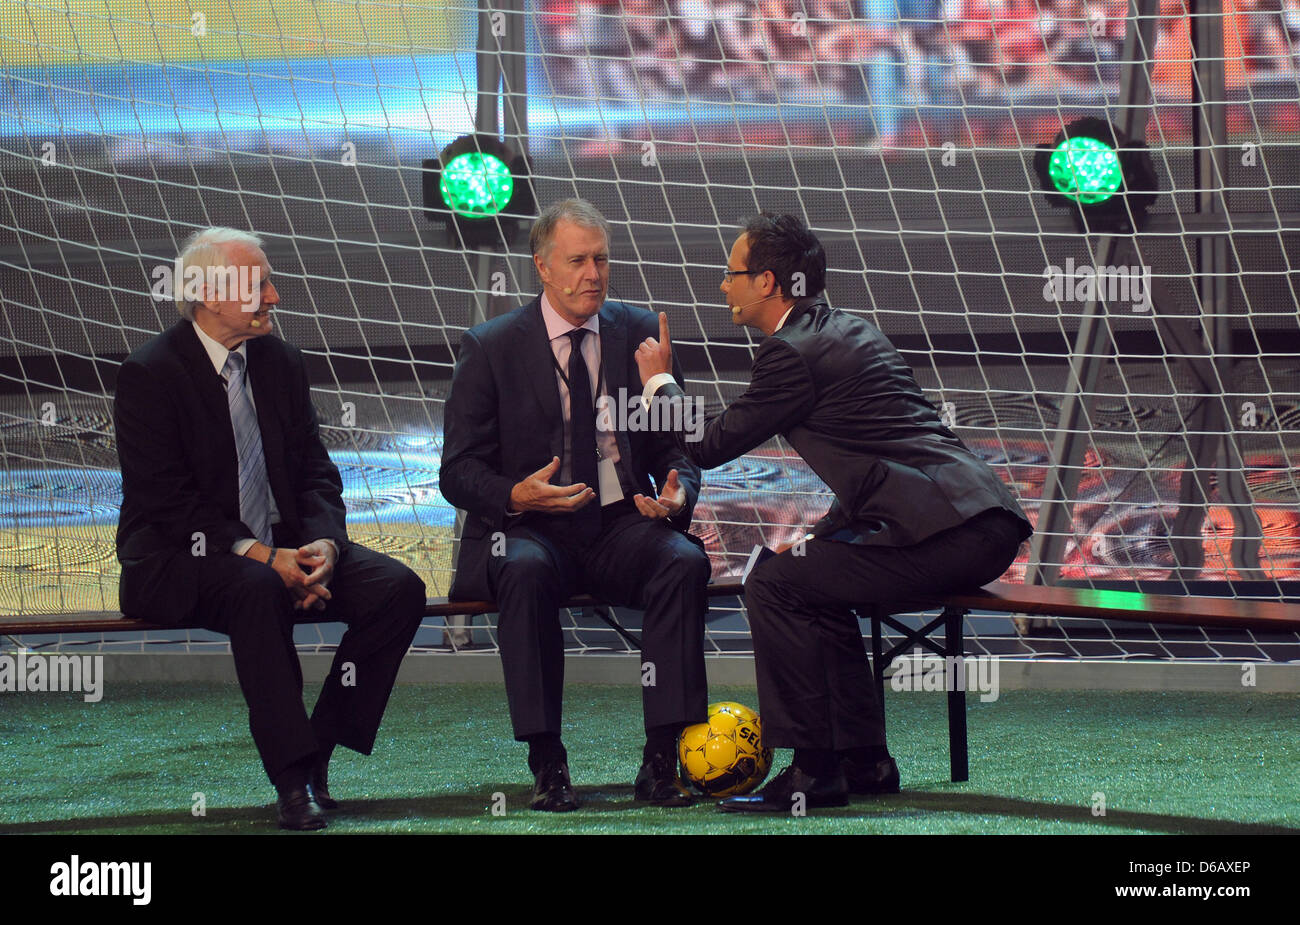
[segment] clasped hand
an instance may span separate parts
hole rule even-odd
[[[278,548],[270,564],[294,597],[294,609],[309,609],[322,610],[332,596],[327,586],[332,577],[338,555],[331,544],[322,540],[305,545],[296,549]]]

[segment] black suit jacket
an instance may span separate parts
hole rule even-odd
[[[233,542],[254,534],[240,519],[237,458],[226,391],[190,321],[183,320],[135,350],[119,369],[114,404],[116,439],[122,474],[123,499],[117,535],[117,554],[121,563],[120,606],[125,615],[169,623],[185,622],[195,607],[199,540],[206,556],[229,555]],[[269,482],[278,510],[277,543],[300,545],[324,538],[335,540],[342,561],[348,547],[341,479],[320,440],[317,420],[310,398],[306,367],[300,351],[270,334],[246,342],[247,370],[258,415]]]
[[[1022,520],[1024,538],[1033,531],[1014,497],[989,466],[973,454],[942,422],[897,351],[877,328],[861,318],[830,308],[822,297],[797,300],[782,328],[759,343],[747,391],[707,425],[700,442],[681,446],[703,468],[713,468],[747,452],[781,433],[835,494],[835,503],[813,529],[815,536],[866,545],[909,546],[992,508],[1002,508]],[[681,395],[677,384],[665,384],[656,395]]]
[[[507,504],[513,486],[557,457],[566,459],[562,412],[554,364],[539,297],[518,309],[468,330],[463,337],[445,412],[443,453],[440,470],[440,491],[449,502],[467,512],[450,597],[453,601],[490,598],[486,566],[494,532],[507,528]],[[700,486],[700,472],[668,432],[616,432],[621,466],[637,492],[654,497],[650,479],[660,488],[674,467],[686,494],[686,506],[669,521],[678,531],[687,531]],[[641,391],[634,350],[644,339],[659,334],[656,314],[618,302],[606,302],[599,314],[602,362],[608,394],[618,401],[621,395],[639,396]],[[543,519],[527,512],[509,523],[532,523]]]

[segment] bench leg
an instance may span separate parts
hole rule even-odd
[[[957,659],[948,663],[954,671],[963,672],[960,683],[952,683],[948,692],[948,708],[951,780],[955,782],[963,782],[969,780],[966,702],[964,676],[964,663],[963,619],[966,613],[964,609],[949,607],[944,612],[946,636],[945,653],[948,658]]]

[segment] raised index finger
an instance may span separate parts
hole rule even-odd
[[[663,350],[670,353],[671,349],[669,334],[668,323],[666,312],[660,312],[659,315],[660,344]]]

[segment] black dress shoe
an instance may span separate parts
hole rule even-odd
[[[780,773],[757,793],[730,797],[721,801],[718,805],[722,810],[733,812],[751,812],[790,813],[796,806],[796,794],[803,794],[803,808],[832,807],[848,805],[848,788],[841,772],[830,778],[814,778],[793,764]]]
[[[900,792],[900,777],[898,768],[893,758],[889,757],[870,763],[860,763],[844,756],[841,760],[841,766],[849,791],[854,794],[867,795],[892,794]]]
[[[565,812],[577,809],[579,804],[571,783],[567,763],[559,762],[545,765],[536,773],[534,789],[530,807],[535,810],[554,812]]]
[[[306,787],[293,787],[281,792],[277,804],[278,827],[291,830],[306,831],[324,829],[328,823],[319,805],[314,801],[310,792]]]
[[[672,757],[657,752],[643,763],[634,782],[634,791],[636,800],[664,807],[680,807],[693,805],[695,801],[677,775],[676,762]]]
[[[339,808],[339,803],[330,796],[328,781],[328,760],[322,761],[318,760],[313,766],[309,780],[308,787],[317,805],[323,809],[333,810]]]

